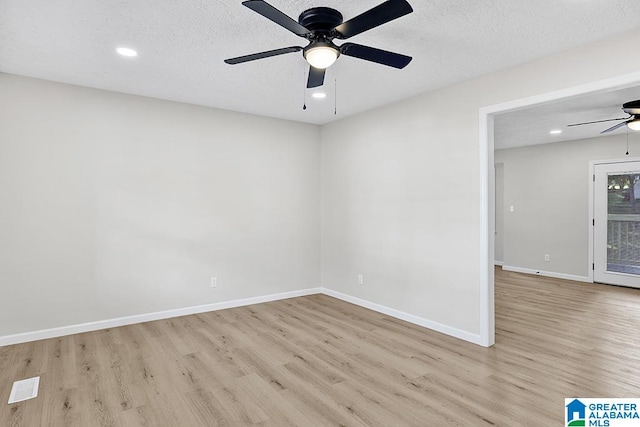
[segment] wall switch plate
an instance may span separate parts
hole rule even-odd
[[[212,289],[213,288],[217,287],[217,277],[211,277],[211,281],[210,281]]]
[[[550,260],[550,256],[549,254],[545,254],[544,259],[547,262],[551,261]]]
[[[515,207],[514,205],[510,205],[509,210],[511,212],[515,212]]]
[[[362,274],[358,274],[357,278],[358,282],[359,285],[363,285],[363,276]]]

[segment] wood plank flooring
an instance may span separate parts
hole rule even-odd
[[[475,426],[562,425],[564,397],[640,397],[640,290],[588,284],[496,271],[496,346],[486,349],[325,296],[318,295],[147,323],[0,348],[0,426],[325,426]],[[7,406],[12,381],[41,375],[39,398]]]

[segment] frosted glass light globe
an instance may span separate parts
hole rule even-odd
[[[311,48],[305,52],[305,58],[309,64],[315,68],[322,69],[328,68],[330,66],[335,62],[338,56],[338,51],[330,46],[319,46]]]
[[[628,123],[627,124],[628,128],[632,129],[632,130],[636,131],[640,130],[640,119],[634,119],[634,120]]]

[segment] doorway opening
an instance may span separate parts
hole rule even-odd
[[[486,346],[492,346],[495,342],[494,273],[496,220],[495,203],[494,132],[494,118],[497,114],[516,111],[533,106],[539,106],[575,97],[612,91],[640,85],[640,73],[633,73],[588,84],[482,108],[479,112],[480,175],[481,191],[481,266],[481,343]]]

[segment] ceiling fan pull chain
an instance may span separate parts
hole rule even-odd
[[[307,109],[306,102],[306,89],[304,83],[303,85],[303,108],[301,109],[305,110]],[[303,84],[306,77],[306,66],[303,66]]]
[[[337,113],[337,79],[334,79],[334,115],[338,114]]]
[[[626,153],[627,157],[629,154],[629,129],[627,126],[626,133],[626,144],[627,148]]]

